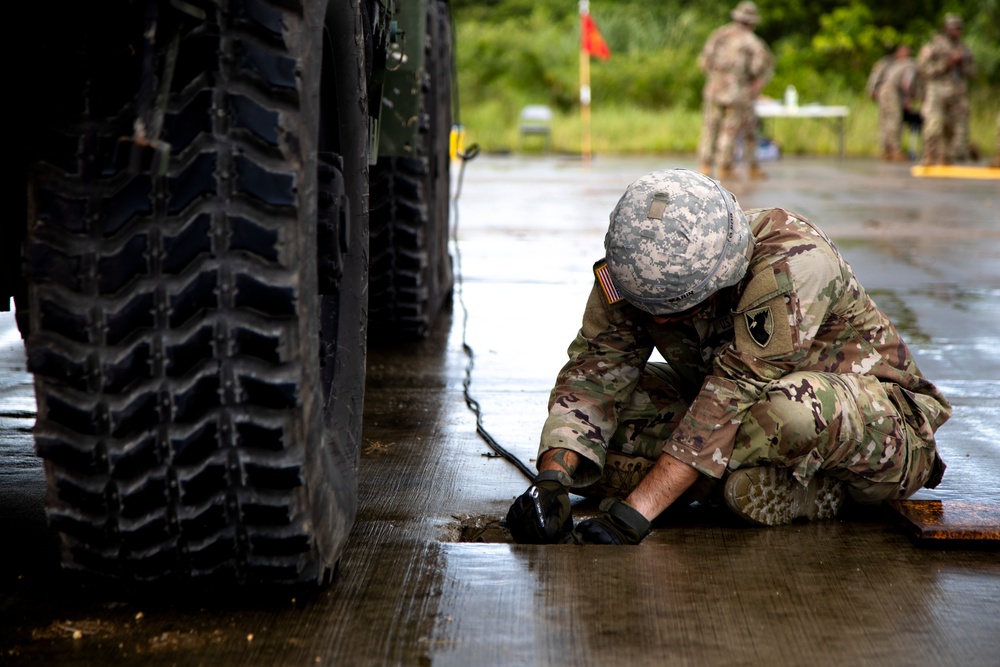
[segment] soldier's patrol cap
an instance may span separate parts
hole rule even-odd
[[[944,18],[944,24],[946,28],[963,28],[963,21],[961,16],[957,14],[953,13],[947,13]]]
[[[631,304],[654,315],[672,315],[694,307],[721,289],[736,284],[746,275],[753,244],[753,237],[746,218],[734,195],[710,178],[686,168],[652,172],[629,185],[610,216],[610,225],[605,238],[606,259],[609,273],[619,294]]]

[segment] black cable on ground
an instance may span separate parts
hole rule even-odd
[[[458,207],[466,164],[477,156],[479,152],[478,145],[473,144],[467,151],[457,154],[461,161],[453,201],[453,241],[455,256],[456,296],[462,312],[462,347],[468,358],[468,362],[463,383],[465,403],[476,416],[476,431],[493,451],[516,467],[533,483],[536,473],[526,464],[508,450],[501,446],[483,426],[480,404],[471,395],[470,390],[472,369],[474,365],[474,353],[466,338],[467,330],[468,311],[464,302],[461,254],[458,239],[459,218]]]

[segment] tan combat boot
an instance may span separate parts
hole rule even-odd
[[[751,166],[749,171],[749,175],[750,179],[755,180],[766,180],[768,177],[767,173],[762,170],[757,166]]]
[[[735,171],[730,167],[720,167],[718,174],[718,180],[731,179],[735,178]]]
[[[702,174],[710,177],[712,173],[712,166],[708,163],[702,162],[699,166],[699,172]]]
[[[766,466],[740,469],[733,472],[725,482],[724,495],[727,506],[740,517],[755,524],[770,526],[788,524],[798,517],[812,520],[834,518],[839,511],[846,495],[844,483],[820,472],[810,480],[808,486],[803,486],[794,478],[790,469],[776,466]]]

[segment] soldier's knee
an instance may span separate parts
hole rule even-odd
[[[750,411],[751,417],[760,427],[764,432],[776,437],[783,433],[788,434],[815,434],[817,424],[816,411],[812,398],[798,394],[792,394],[784,390],[768,392],[762,399],[752,406]]]

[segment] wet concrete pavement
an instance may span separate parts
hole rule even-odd
[[[996,665],[1000,649],[1000,555],[996,550],[918,545],[889,511],[771,529],[744,528],[722,511],[699,507],[672,511],[657,521],[654,533],[636,548],[510,545],[495,524],[528,481],[508,462],[490,457],[461,394],[467,364],[462,339],[474,350],[471,393],[482,405],[484,427],[523,461],[533,459],[550,386],[579,324],[611,208],[628,182],[651,169],[694,165],[682,160],[598,159],[589,166],[557,158],[481,157],[467,165],[459,204],[458,237],[463,281],[453,313],[426,343],[370,351],[358,519],[333,586],[317,594],[236,592],[196,596],[146,591],[108,591],[85,586],[57,571],[54,542],[44,529],[42,476],[30,442],[33,401],[10,317],[0,325],[0,552],[0,664],[267,665],[841,665]],[[1000,502],[1000,185],[993,181],[913,180],[906,167],[866,161],[785,160],[770,166],[770,181],[729,183],[745,207],[781,205],[807,215],[830,233],[874,297],[905,333],[922,369],[953,400],[955,415],[938,436],[949,469],[941,486],[917,497]],[[595,511],[592,503],[579,501],[577,514]]]

